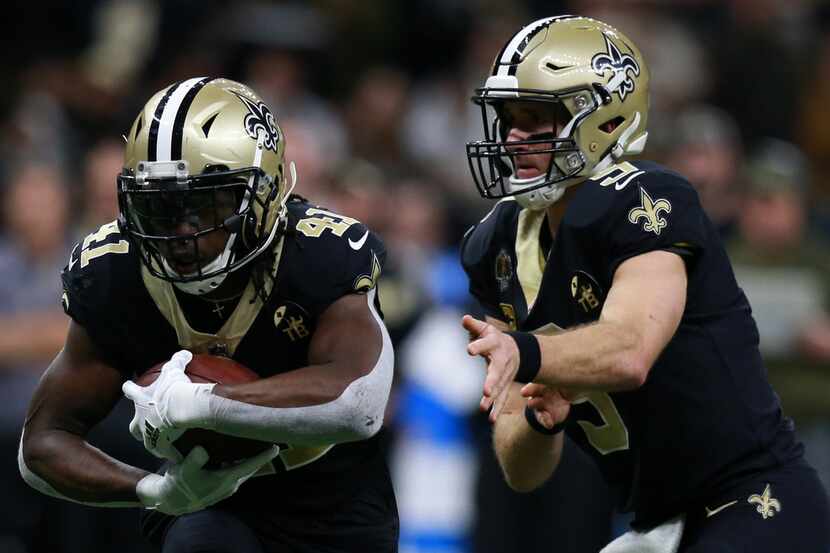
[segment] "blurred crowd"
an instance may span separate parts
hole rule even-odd
[[[519,538],[481,522],[479,505],[488,492],[511,502],[492,466],[486,422],[475,414],[484,370],[465,354],[459,314],[473,309],[456,251],[463,232],[489,209],[469,179],[464,143],[481,136],[479,112],[468,100],[505,40],[523,24],[557,12],[591,15],[622,28],[640,47],[652,71],[650,137],[644,156],[675,168],[692,182],[727,244],[739,281],[753,305],[771,381],[807,446],[807,454],[830,488],[830,179],[824,171],[830,150],[830,6],[819,0],[524,0],[300,1],[138,0],[7,2],[0,63],[5,85],[0,90],[0,346],[0,478],[9,494],[0,506],[0,550],[8,553],[143,552],[135,515],[64,505],[28,490],[16,473],[17,440],[32,388],[62,343],[68,321],[60,308],[60,273],[74,241],[116,217],[115,176],[121,169],[123,135],[148,96],[171,82],[194,76],[224,76],[248,83],[271,107],[286,134],[286,157],[297,164],[299,194],[367,223],[385,239],[391,259],[380,285],[385,316],[397,346],[397,385],[388,416],[404,553],[511,551]],[[127,432],[128,410],[122,406],[96,436],[103,448],[137,465],[149,461]],[[537,496],[532,513],[545,517],[545,496]]]

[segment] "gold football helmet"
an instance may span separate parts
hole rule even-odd
[[[204,294],[217,288],[229,273],[247,264],[271,245],[284,218],[287,197],[284,156],[285,140],[272,112],[250,88],[238,82],[204,77],[178,82],[154,94],[138,115],[126,138],[125,160],[122,174],[118,177],[119,223],[122,232],[137,246],[144,264],[154,276],[170,281],[187,293]],[[218,236],[225,238],[224,250],[214,258],[199,247]],[[292,178],[297,180],[291,165]]]
[[[484,140],[467,143],[467,155],[472,174],[481,195],[487,199],[515,195],[518,202],[533,209],[541,209],[558,200],[568,186],[578,183],[627,154],[641,153],[647,138],[648,95],[649,73],[640,51],[625,35],[605,23],[585,17],[560,16],[541,19],[524,27],[509,40],[498,54],[484,86],[477,89],[472,101],[481,107],[484,129]],[[531,136],[526,140],[506,142],[507,132],[504,109],[507,102],[544,102],[565,115],[566,123],[555,136]],[[547,173],[524,179],[517,178],[516,158],[527,145],[533,145],[535,153],[551,154]]]

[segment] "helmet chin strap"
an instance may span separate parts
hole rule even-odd
[[[549,178],[547,174],[542,174],[538,176],[526,179],[521,179],[511,176],[508,180],[515,199],[522,207],[533,210],[539,210],[544,209],[561,199],[568,187],[583,181],[586,177],[576,176],[543,186],[527,192],[522,190],[538,186]],[[553,176],[561,176],[562,174],[551,159]]]
[[[187,282],[173,282],[174,286],[186,293],[194,295],[202,295],[216,290],[224,281],[227,276],[228,272],[222,272],[208,279],[203,279]],[[229,237],[228,244],[222,254],[217,257],[202,268],[202,272],[209,273],[218,270],[226,265],[231,254],[230,247],[236,235],[235,233]],[[163,263],[167,271],[172,274],[178,276],[191,276],[189,275],[180,275],[168,264],[166,259],[163,259]]]
[[[560,199],[564,194],[567,188],[584,180],[582,177],[576,177],[558,182],[527,192],[522,193],[512,178],[510,180],[515,199],[522,207],[532,210],[541,210],[546,208]],[[545,175],[531,179],[516,179],[516,181],[526,181],[523,187],[528,187],[532,185],[532,181],[540,182],[545,180]]]

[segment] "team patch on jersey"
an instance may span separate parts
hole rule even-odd
[[[667,227],[668,223],[667,219],[660,216],[660,212],[670,213],[672,209],[671,204],[667,199],[659,199],[654,201],[644,188],[640,187],[640,192],[641,206],[631,209],[628,214],[628,220],[634,224],[639,224],[640,219],[644,219],[643,228],[646,232],[653,232],[658,236],[663,228]]]
[[[513,276],[513,270],[512,261],[509,255],[505,249],[502,249],[497,256],[495,262],[495,277],[499,284],[500,291],[505,291],[509,286],[509,284]]]
[[[311,331],[307,326],[309,318],[308,314],[302,307],[295,303],[291,302],[287,302],[277,307],[274,313],[274,322],[275,328],[281,332],[293,342],[306,338],[310,335]]]
[[[570,282],[570,289],[572,298],[584,313],[588,314],[593,312],[602,307],[604,299],[604,292],[594,277],[583,271],[576,271],[572,276]]]
[[[762,494],[752,494],[747,500],[748,503],[757,505],[756,510],[765,520],[772,517],[778,512],[782,511],[782,506],[779,500],[773,497],[770,484],[767,484]]]

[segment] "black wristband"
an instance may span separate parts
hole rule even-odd
[[[541,434],[551,436],[558,434],[563,431],[566,425],[566,420],[559,422],[549,429],[540,423],[537,418],[534,410],[529,406],[525,406],[525,417],[530,427],[535,431]]]
[[[541,364],[541,352],[538,340],[532,333],[510,331],[505,333],[514,339],[518,347],[520,360],[518,371],[514,379],[517,383],[527,383],[532,382],[539,372]]]

